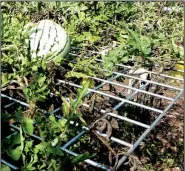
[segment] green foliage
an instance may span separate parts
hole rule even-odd
[[[64,115],[64,116],[68,121],[73,120],[73,121],[79,118],[80,119],[82,123],[86,124],[85,120],[82,118],[80,114],[78,114],[77,110],[79,106],[80,105],[82,104],[82,100],[84,96],[87,92],[89,87],[90,87],[91,80],[90,79],[86,79],[84,78],[82,82],[82,88],[79,88],[77,91],[77,99],[73,100],[74,99],[70,98],[69,101],[63,97],[62,98],[63,103],[62,104],[62,108]]]
[[[128,55],[124,44],[121,45],[115,49],[111,51],[110,52],[108,55],[102,57],[103,63],[104,68],[106,69],[108,73],[106,74],[111,74],[111,72],[112,72],[115,65],[116,64],[120,63],[122,61],[123,63],[123,61],[127,62],[129,58],[128,58],[127,54]]]
[[[98,64],[96,60],[98,58],[95,56],[93,57],[92,57],[84,59],[78,58],[76,63],[74,64],[72,63],[68,64],[72,67],[72,71],[69,71],[66,76],[66,78],[74,77],[79,78],[88,78],[88,76],[94,76],[101,75],[105,75],[105,74],[102,70],[102,68],[100,64]]]
[[[25,95],[27,100],[29,101],[27,102],[32,101],[44,101],[49,93],[50,93],[50,90],[48,89],[48,85],[50,81],[51,80],[47,80],[45,75],[41,73],[37,73],[37,76],[35,73],[34,78],[36,80],[30,81],[32,82],[28,85],[26,85],[23,87],[23,91]]]
[[[20,128],[20,132],[16,132],[9,137],[3,140],[3,151],[7,153],[13,160],[20,160],[22,156],[23,165],[21,169],[26,171],[37,170],[43,170],[47,169],[52,170],[64,170],[67,168],[73,167],[73,165],[88,158],[90,156],[87,154],[83,154],[77,157],[72,160],[67,156],[63,152],[59,147],[63,142],[67,142],[68,136],[72,134],[75,130],[74,128],[70,128],[67,119],[60,119],[58,120],[52,115],[39,116],[39,113],[36,113],[36,119],[35,121],[38,126],[38,129],[42,140],[40,143],[34,144],[36,143],[35,139],[31,140],[27,134],[32,135],[34,130],[33,123],[33,119],[28,118],[24,116],[20,108],[14,115],[15,120],[21,124]],[[62,161],[57,159],[62,157]],[[3,168],[6,169],[8,168]]]
[[[47,76],[45,71],[46,67],[44,61],[38,61],[35,59],[30,59],[28,49],[24,47],[25,41],[26,36],[27,38],[27,32],[23,32],[23,28],[26,23],[29,22],[29,16],[25,16],[23,21],[23,14],[19,13],[15,13],[15,15],[11,15],[4,12],[2,18],[3,16],[2,31],[2,45],[3,43],[2,52],[2,60],[3,66],[2,71],[3,69],[2,76],[2,87],[6,86],[13,80],[17,80],[19,84],[22,89],[26,99],[30,106],[35,106],[36,101],[44,101],[49,93],[48,84],[50,80],[46,80]],[[5,2],[4,4],[6,8],[7,7]]]
[[[150,38],[146,37],[147,36],[142,36],[140,32],[136,31],[132,31],[128,29],[129,34],[129,38],[128,38],[127,42],[129,46],[133,46],[131,47],[136,51],[135,54],[139,56],[140,55],[144,57],[148,57],[151,52],[151,42]]]

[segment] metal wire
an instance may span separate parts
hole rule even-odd
[[[14,170],[18,170],[19,168],[9,162],[5,161],[7,160],[1,159],[1,162],[6,165],[10,167],[10,168]]]

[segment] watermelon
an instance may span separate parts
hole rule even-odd
[[[66,31],[58,24],[50,20],[42,20],[37,23],[29,23],[25,25],[24,30],[28,35],[25,41],[25,44],[29,49],[30,54],[31,58],[41,59],[46,61],[46,63],[52,61],[56,63],[63,61],[61,60],[66,60],[67,57],[70,50],[70,39]]]

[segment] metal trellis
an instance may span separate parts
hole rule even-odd
[[[127,141],[118,137],[114,137],[112,134],[109,140],[123,146],[128,147],[127,153],[120,158],[116,167],[116,170],[124,163],[127,158],[139,145],[151,131],[159,122],[161,119],[177,101],[184,91],[184,89],[180,87],[176,87],[168,84],[169,83],[161,83],[155,80],[157,76],[162,78],[175,80],[181,82],[185,81],[183,79],[170,76],[166,74],[162,74],[158,75],[156,72],[146,71],[153,76],[151,80],[145,80],[140,78],[136,76],[131,75],[127,72],[114,71],[111,77],[107,79],[103,79],[95,77],[89,77],[92,79],[101,83],[93,89],[89,88],[87,93],[83,96],[85,97],[90,95],[94,93],[103,97],[107,97],[115,100],[119,102],[112,108],[118,113],[110,112],[106,112],[106,110],[102,109],[100,111],[102,114],[102,118],[112,117],[117,119],[118,123],[124,121],[135,125],[141,127],[145,130],[140,136],[134,143],[127,142]],[[128,105],[136,106],[155,113],[157,117],[151,124],[146,124],[128,117],[120,115],[119,109],[127,104]],[[144,104],[139,103],[133,100],[139,93],[145,94],[151,97],[156,97],[156,98],[171,102],[163,109],[162,109]],[[88,132],[89,128],[83,127],[81,131],[73,138],[64,145],[59,148],[72,156],[76,156],[79,154],[75,152],[70,150],[69,151],[70,146],[78,142],[82,136],[83,136]],[[102,91],[102,87],[106,84],[123,88],[127,90],[131,90],[132,92],[131,94],[127,94],[126,98],[121,97],[117,95],[112,95],[111,93]],[[169,89],[176,92],[173,98],[153,92],[145,90],[148,85],[153,86],[159,86],[166,89]],[[122,76],[125,78],[141,81],[145,81],[146,84],[138,88],[129,86],[120,82],[118,83],[114,81]],[[112,168],[97,161],[94,161],[90,159],[83,161],[95,167],[110,171]],[[26,107],[29,107],[29,104],[15,99],[2,93],[1,94],[2,99],[7,98],[12,101],[10,104],[6,105],[7,108],[14,104],[14,102]],[[63,80],[57,80],[59,84],[65,84],[74,87],[79,88],[83,86],[74,83]],[[18,167],[13,165],[8,161],[2,160],[0,161],[4,164],[8,165],[11,169],[16,170],[20,169]],[[120,67],[122,71],[130,69],[133,67],[121,64],[117,64],[116,66]],[[10,127],[16,130],[20,130],[18,126],[10,123]],[[106,134],[98,131],[96,131],[101,137],[106,137]],[[59,107],[51,112],[51,114],[54,114],[61,109]],[[33,137],[39,139],[37,140],[42,140],[38,135],[32,135]],[[97,62],[101,62],[103,61],[97,58]],[[83,106],[88,107],[89,105],[84,103]],[[58,118],[62,118],[58,115],[54,115]],[[178,72],[183,72],[182,70]]]

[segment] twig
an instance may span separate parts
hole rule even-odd
[[[93,130],[92,132],[96,135],[101,142],[105,145],[114,156],[116,156],[116,152],[110,147],[109,143],[102,138],[97,132]]]
[[[121,152],[123,153],[118,153],[115,158],[116,158],[116,160],[114,166],[113,167],[113,171],[114,169],[115,171],[118,164],[119,159],[118,161],[118,159],[120,155],[128,155],[126,156],[130,155],[126,152]]]

